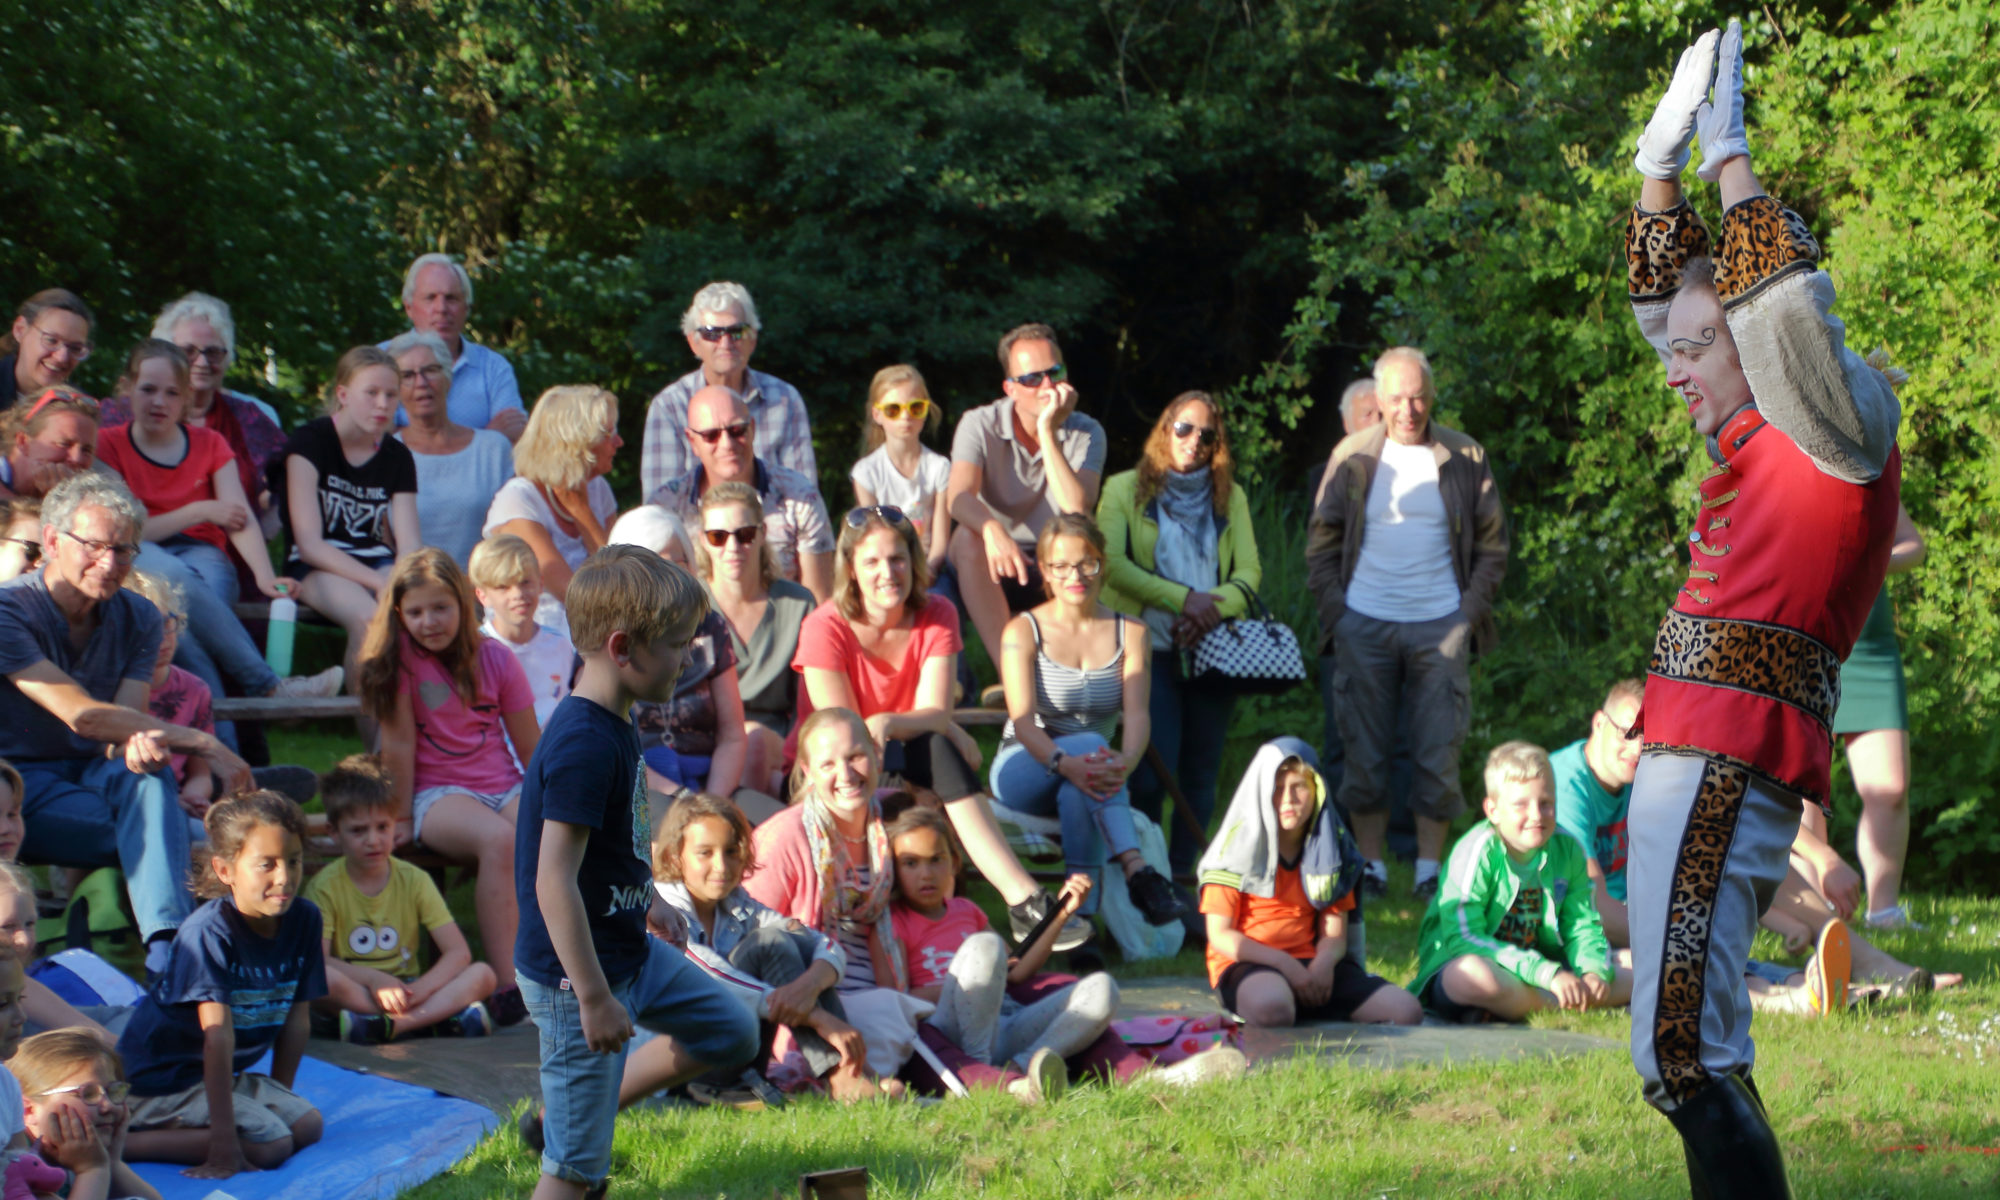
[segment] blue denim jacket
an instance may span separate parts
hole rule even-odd
[[[724,961],[753,930],[769,927],[813,934],[815,939],[814,961],[826,961],[834,969],[836,979],[845,977],[846,955],[837,942],[772,909],[753,898],[740,886],[717,904],[712,938],[696,918],[694,902],[683,883],[656,882],[656,890],[682,917],[687,929],[687,944],[691,953],[700,948]]]

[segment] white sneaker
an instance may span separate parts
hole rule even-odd
[[[1036,1051],[1031,1058],[1024,1078],[1008,1083],[1008,1092],[1024,1104],[1032,1106],[1059,1098],[1067,1088],[1067,1068],[1064,1060],[1047,1047]]]
[[[344,681],[344,668],[337,665],[311,676],[289,676],[281,679],[270,694],[272,698],[292,699],[329,698],[338,695]]]
[[[1146,1072],[1138,1078],[1162,1086],[1189,1087],[1212,1081],[1238,1079],[1246,1073],[1248,1065],[1247,1057],[1239,1050],[1227,1044],[1219,1044],[1173,1065]]]

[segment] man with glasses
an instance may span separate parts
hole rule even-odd
[[[644,492],[650,496],[669,482],[695,471],[696,459],[683,432],[689,427],[691,399],[705,387],[725,387],[740,396],[754,424],[754,454],[761,460],[786,469],[816,483],[818,477],[807,412],[797,389],[780,379],[748,368],[762,327],[757,309],[747,289],[735,282],[712,282],[699,289],[682,318],[681,329],[700,367],[657,393],[648,408],[642,446],[641,481]]]
[[[453,354],[447,411],[451,422],[473,429],[494,429],[517,443],[526,427],[526,414],[514,370],[502,355],[463,336],[473,298],[472,282],[463,266],[447,255],[429,252],[415,259],[406,272],[401,299],[413,331],[436,334]],[[398,410],[397,426],[408,425],[408,417]]]
[[[1457,761],[1470,721],[1469,659],[1494,642],[1493,604],[1506,564],[1508,541],[1504,512],[1486,451],[1473,439],[1431,419],[1436,396],[1428,359],[1421,350],[1405,346],[1386,350],[1373,369],[1383,422],[1343,439],[1333,457],[1309,526],[1306,554],[1309,587],[1318,598],[1322,648],[1335,654],[1336,717],[1346,760],[1339,798],[1349,814],[1366,866],[1361,887],[1378,896],[1387,890],[1384,848],[1389,821],[1389,763],[1401,721],[1415,771],[1409,798],[1417,833],[1416,899],[1434,896],[1449,824],[1464,808]]]
[[[827,511],[812,479],[752,453],[757,436],[756,422],[743,398],[720,385],[698,389],[687,404],[688,424],[683,436],[695,462],[691,470],[651,492],[647,501],[675,512],[689,529],[701,530],[700,500],[709,489],[720,483],[739,482],[755,488],[763,504],[765,535],[785,579],[804,584],[821,603],[832,595],[835,541]]]
[[[970,410],[960,420],[954,433],[948,507],[956,525],[947,552],[963,604],[990,656],[997,663],[1002,633],[1011,616],[1046,600],[1034,549],[1043,525],[1061,513],[1095,513],[1107,448],[1106,434],[1098,421],[1077,411],[1078,392],[1070,382],[1055,332],[1045,324],[1026,324],[1009,331],[999,340],[998,353],[1003,372],[1004,398]]]
[[[1600,708],[1592,716],[1590,734],[1552,754],[1558,826],[1575,837],[1586,851],[1586,867],[1594,888],[1596,907],[1612,947],[1630,945],[1625,900],[1625,872],[1628,846],[1627,814],[1630,791],[1640,757],[1642,737],[1635,729],[1643,702],[1643,682],[1635,678],[1614,682]]]
[[[173,753],[197,755],[209,764],[224,793],[252,785],[249,766],[210,734],[161,721],[147,713],[149,689],[164,628],[160,611],[122,586],[136,553],[146,510],[123,486],[103,476],[86,473],[55,486],[43,503],[41,568],[0,586],[0,756],[12,761],[23,777],[24,860],[82,867],[115,866],[123,871],[150,972],[163,968],[173,932],[193,908],[186,883],[191,841],[170,764]]]
[[[0,359],[0,411],[12,406],[20,395],[34,396],[64,383],[92,352],[93,314],[80,298],[65,289],[51,288],[38,292],[21,305],[10,331],[10,353]]]

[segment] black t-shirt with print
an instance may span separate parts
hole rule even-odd
[[[291,522],[282,463],[295,454],[316,468],[322,538],[327,544],[374,568],[393,562],[388,516],[391,498],[398,493],[415,493],[418,485],[414,457],[400,440],[385,436],[377,452],[360,466],[349,464],[331,417],[320,417],[294,431],[272,469],[271,490],[280,499],[281,513],[289,533]],[[298,576],[310,569],[301,558],[294,538],[287,560],[287,571]]]

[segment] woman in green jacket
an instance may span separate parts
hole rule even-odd
[[[1162,413],[1147,440],[1138,469],[1112,476],[1103,485],[1097,519],[1109,546],[1102,602],[1112,609],[1141,617],[1149,630],[1153,657],[1151,693],[1152,739],[1166,767],[1175,776],[1199,827],[1206,829],[1213,810],[1223,744],[1235,698],[1227,693],[1191,686],[1182,669],[1181,656],[1224,620],[1241,615],[1262,576],[1245,494],[1233,484],[1233,463],[1218,403],[1205,391],[1188,391],[1176,397]],[[1132,804],[1158,821],[1165,788],[1149,769],[1133,779]],[[1177,874],[1191,869],[1202,849],[1176,820],[1170,839],[1170,861]]]

